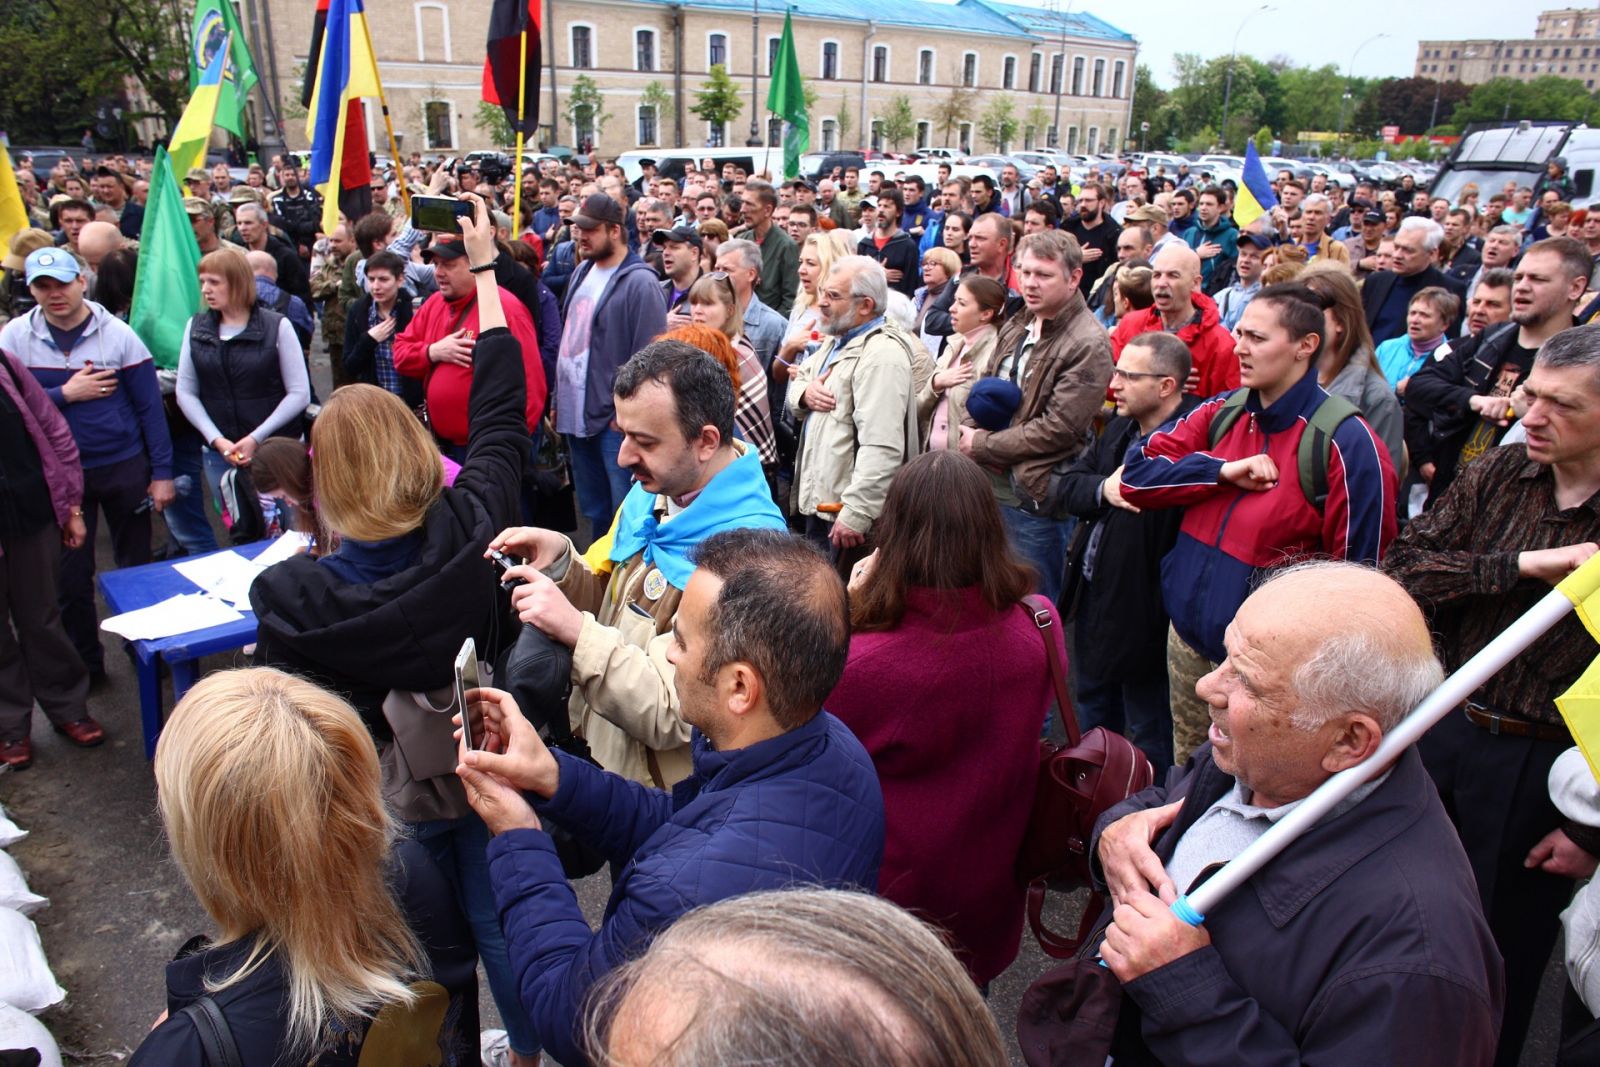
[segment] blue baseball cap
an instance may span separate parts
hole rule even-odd
[[[77,260],[70,251],[55,246],[36,250],[27,256],[24,266],[26,284],[31,285],[41,277],[49,277],[64,283],[69,282],[79,277],[81,271]]]

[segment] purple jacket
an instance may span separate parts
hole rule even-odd
[[[83,493],[83,479],[78,449],[67,421],[29,371],[10,352],[0,352],[7,366],[0,373],[0,385],[18,409],[39,454],[58,525],[66,527],[72,510],[81,504]]]

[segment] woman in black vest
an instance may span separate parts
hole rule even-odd
[[[220,500],[219,482],[229,466],[248,466],[259,444],[274,433],[297,437],[302,433],[301,417],[310,399],[309,377],[303,350],[287,318],[257,303],[254,279],[243,251],[225,246],[202,257],[198,269],[205,309],[191,318],[180,353],[177,388],[178,406],[207,443],[203,456],[206,479],[215,499]]]

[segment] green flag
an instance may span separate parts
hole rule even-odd
[[[150,180],[150,187],[141,231],[139,263],[129,317],[129,323],[151,352],[157,367],[171,370],[177,367],[183,336],[191,317],[202,307],[198,270],[201,255],[166,148],[158,145]]]
[[[782,118],[785,122],[783,137],[785,180],[799,176],[801,155],[809,149],[809,125],[804,95],[804,90],[792,32],[792,15],[786,13],[783,35],[779,45],[775,66],[771,76],[767,105],[769,112]]]
[[[199,87],[217,51],[226,46],[230,47],[216,108],[216,125],[245,140],[245,105],[249,92],[259,81],[245,37],[229,0],[197,0],[193,24],[190,60],[190,87],[192,92]]]

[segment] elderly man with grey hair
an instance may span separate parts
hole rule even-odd
[[[801,441],[794,474],[794,511],[804,518],[806,536],[828,546],[843,573],[865,555],[872,528],[881,513],[891,479],[901,466],[921,452],[916,397],[916,370],[921,342],[886,317],[889,285],[882,266],[866,256],[846,256],[836,260],[817,290],[818,323],[828,339],[796,368],[788,386],[787,407],[801,426]]]
[[[271,257],[277,266],[277,283],[280,288],[306,301],[310,301],[309,280],[305,264],[291,244],[272,233],[270,217],[266,210],[254,202],[244,202],[235,207],[235,234],[229,240],[249,251],[263,251]]]
[[[761,299],[758,292],[763,268],[761,249],[751,240],[737,238],[724,241],[717,247],[716,270],[726,273],[734,288],[743,326],[743,333],[750,342],[764,370],[770,370],[772,359],[783,343],[788,327],[787,320]]]
[[[1423,289],[1432,286],[1444,287],[1465,304],[1465,285],[1442,270],[1435,261],[1444,236],[1442,227],[1430,218],[1408,217],[1402,221],[1394,240],[1393,269],[1374,272],[1363,282],[1362,299],[1367,323],[1375,344],[1404,335],[1410,298]],[[1448,332],[1455,333],[1457,321],[1448,324]]]
[[[1227,659],[1196,685],[1211,714],[1210,738],[1170,780],[1136,795],[1102,816],[1091,849],[1094,871],[1115,900],[1096,933],[1102,958],[1122,985],[1124,1009],[1111,1054],[1118,1064],[1181,1063],[1194,1067],[1271,1063],[1491,1063],[1503,1002],[1501,963],[1481,912],[1466,855],[1417,751],[1408,749],[1192,927],[1173,915],[1170,904],[1236,856],[1334,774],[1372,759],[1384,737],[1443,677],[1422,612],[1398,583],[1361,564],[1320,562],[1287,568],[1272,576],[1242,604],[1227,631]]]

